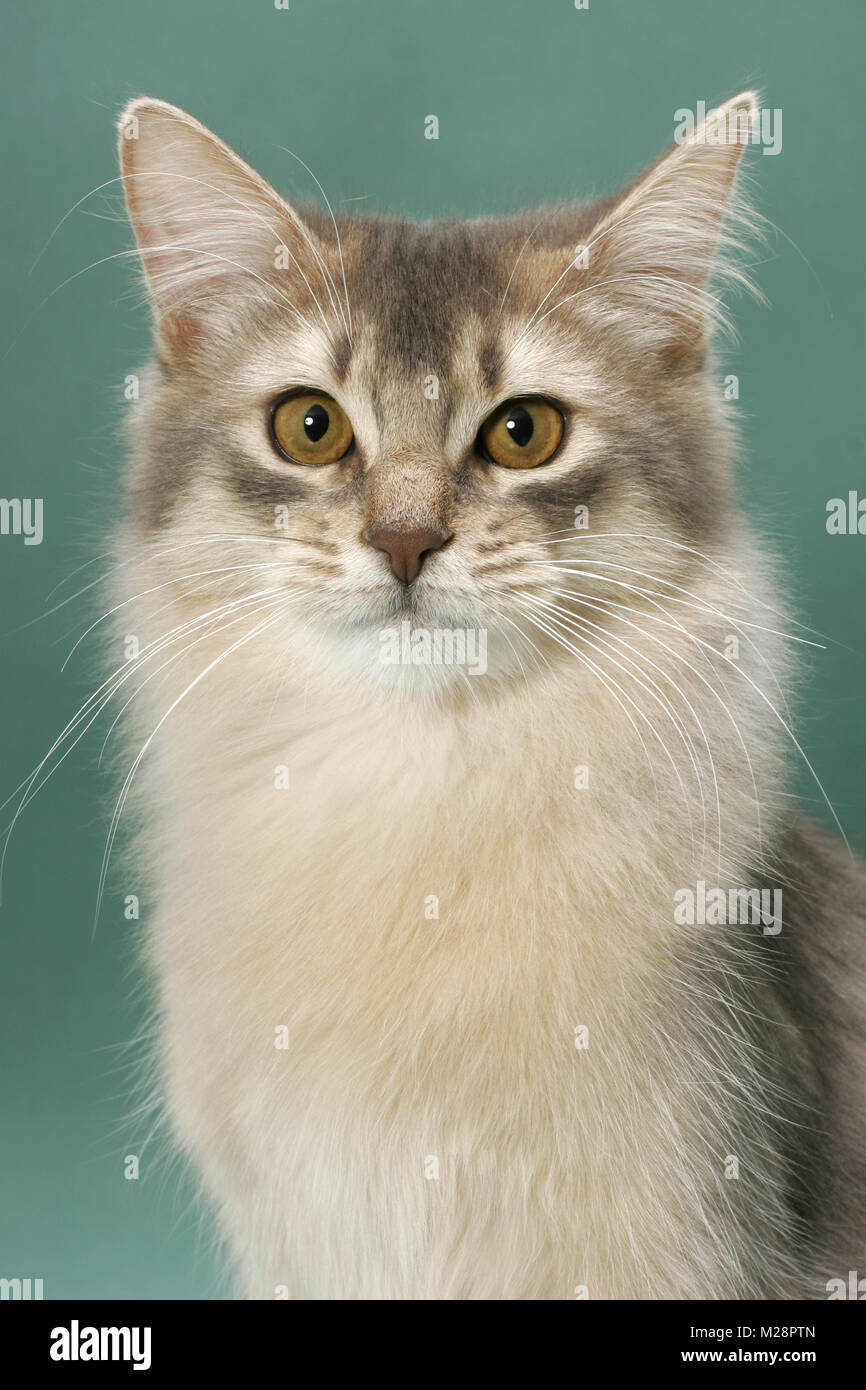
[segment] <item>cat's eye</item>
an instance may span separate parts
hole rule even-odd
[[[271,414],[271,428],[273,440],[278,450],[287,460],[305,465],[322,465],[337,462],[347,454],[353,443],[353,429],[347,416],[335,400],[323,392],[304,391],[279,399],[273,408]]]
[[[483,424],[479,436],[480,449],[488,459],[501,466],[518,469],[534,468],[551,460],[563,438],[564,424],[562,413],[553,405],[541,397],[526,397],[505,402]]]

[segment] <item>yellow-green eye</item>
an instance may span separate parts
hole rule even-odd
[[[353,429],[346,414],[334,399],[322,392],[304,391],[278,401],[272,412],[271,423],[273,438],[279,450],[290,461],[306,465],[320,465],[334,463],[347,454],[353,442]]]
[[[498,408],[482,426],[479,437],[481,447],[489,459],[502,466],[519,469],[534,468],[549,461],[559,447],[564,431],[563,416],[554,406],[542,398],[527,397],[508,401]]]

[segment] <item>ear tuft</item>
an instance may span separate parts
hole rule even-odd
[[[761,220],[744,197],[737,178],[741,158],[758,118],[758,99],[754,92],[744,92],[710,113],[648,171],[638,179],[595,228],[588,243],[590,268],[600,290],[603,281],[611,316],[625,319],[644,340],[670,353],[673,361],[700,360],[713,329],[730,327],[719,291],[732,288],[754,292],[741,256],[744,248],[761,235]]]
[[[212,332],[230,333],[230,314],[218,315],[238,289],[282,297],[288,309],[297,313],[298,286],[284,274],[287,267],[308,288],[303,265],[324,264],[312,234],[290,206],[253,169],[205,127],[178,107],[144,96],[129,103],[118,118],[119,159],[128,210],[157,319],[157,335],[165,352],[189,353],[207,328]]]

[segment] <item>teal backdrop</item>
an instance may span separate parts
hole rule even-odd
[[[147,321],[127,259],[109,259],[131,244],[115,202],[91,191],[114,177],[114,118],[128,97],[147,92],[185,107],[237,148],[285,192],[302,199],[316,192],[282,144],[309,163],[334,203],[417,215],[476,214],[612,190],[671,141],[676,108],[716,102],[754,83],[783,115],[781,153],[749,156],[762,210],[775,226],[758,275],[768,304],[742,303],[736,309],[741,338],[728,369],[738,374],[747,453],[740,486],[749,513],[785,556],[791,598],[802,621],[828,636],[826,649],[810,653],[799,709],[800,737],[855,845],[866,849],[864,681],[866,536],[829,537],[825,528],[826,500],[865,487],[863,429],[866,262],[863,255],[862,0],[753,0],[737,7],[714,0],[592,0],[584,11],[567,0],[294,0],[282,11],[270,0],[101,0],[73,5],[47,0],[37,6],[5,6],[1,137],[4,165],[2,297],[3,496],[44,498],[44,541],[37,547],[0,535],[2,799],[27,775],[100,678],[100,651],[89,641],[61,674],[64,653],[97,611],[92,593],[40,618],[75,582],[46,599],[56,585],[107,548],[122,466],[123,381],[147,355]],[[130,1084],[147,1021],[133,966],[135,935],[147,925],[147,892],[126,874],[113,876],[95,936],[93,914],[100,861],[118,782],[97,764],[101,735],[78,747],[21,817],[7,857],[0,928],[0,1023],[3,1051],[0,1147],[0,1277],[43,1278],[45,1297],[225,1298],[211,1226],[181,1168],[169,1163],[130,1104]],[[141,890],[141,922],[124,920],[123,895]],[[814,785],[801,775],[797,791],[823,817]],[[139,1180],[124,1178],[125,1156],[141,1155]],[[424,139],[425,116],[439,117],[439,141]],[[34,266],[55,225],[77,204]]]

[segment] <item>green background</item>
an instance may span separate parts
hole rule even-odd
[[[131,244],[115,204],[96,194],[66,221],[31,274],[34,258],[68,208],[114,175],[114,115],[128,97],[147,92],[190,109],[294,198],[312,195],[302,170],[277,147],[286,144],[311,166],[334,202],[421,215],[480,213],[612,190],[671,141],[676,108],[716,102],[754,83],[783,114],[783,148],[777,158],[750,153],[762,210],[777,227],[759,274],[769,307],[744,302],[736,311],[742,339],[728,369],[738,373],[748,455],[741,486],[749,512],[784,554],[799,617],[834,640],[811,660],[801,703],[800,735],[855,845],[866,848],[864,678],[866,537],[830,538],[824,526],[826,500],[865,484],[862,437],[864,288],[861,80],[863,0],[753,0],[737,7],[714,0],[591,0],[588,12],[565,0],[296,0],[283,12],[269,0],[142,0],[12,7],[6,2],[1,125],[6,196],[2,288],[3,495],[45,498],[45,540],[40,548],[0,536],[2,799],[31,768],[101,677],[99,646],[92,643],[60,674],[63,655],[95,611],[91,594],[24,628],[46,608],[46,596],[72,569],[106,549],[121,469],[122,383],[147,354],[147,321],[124,258],[76,273]],[[146,1018],[134,993],[133,936],[145,926],[123,920],[123,895],[142,887],[116,873],[94,940],[92,923],[97,877],[116,780],[96,767],[101,736],[77,749],[19,822],[8,859],[0,927],[0,1027],[3,1044],[0,1144],[0,1276],[43,1277],[46,1297],[224,1297],[208,1219],[197,1210],[191,1184],[156,1145],[145,1146],[147,1123],[131,1114],[130,1084]],[[140,1181],[122,1178],[126,1153],[143,1153]],[[439,142],[422,138],[427,114],[440,117]],[[802,795],[820,813],[814,790],[801,778]]]

